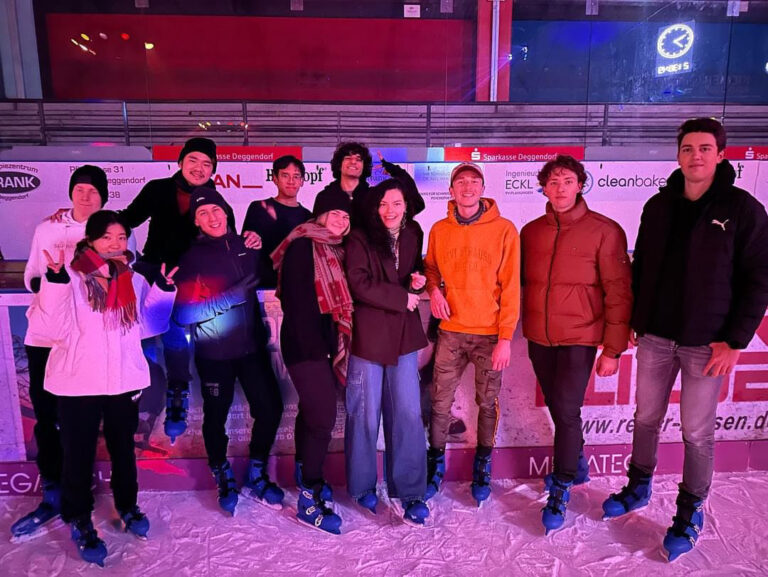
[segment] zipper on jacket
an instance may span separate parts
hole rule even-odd
[[[545,297],[545,335],[550,347],[552,344],[548,331],[549,309],[549,297],[551,286],[551,277],[555,258],[557,243],[559,238],[560,228],[559,218],[558,218],[557,213],[554,213],[554,218],[557,226],[556,230],[556,234],[553,245],[552,257],[551,258],[547,280],[547,285]]]

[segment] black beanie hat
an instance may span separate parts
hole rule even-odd
[[[91,185],[97,189],[101,198],[101,206],[103,207],[108,200],[108,183],[106,174],[101,168],[91,165],[83,165],[78,168],[72,173],[69,184],[69,198],[72,199],[73,189],[78,184],[87,184]]]
[[[181,163],[184,157],[191,152],[201,152],[210,158],[213,163],[213,171],[215,174],[217,165],[216,146],[214,141],[210,139],[202,137],[195,137],[186,141],[179,155],[178,162]]]
[[[231,209],[229,205],[219,192],[212,188],[201,186],[193,189],[191,193],[190,202],[190,209],[189,214],[193,221],[194,221],[197,208],[204,205],[213,204],[218,206],[228,213]]]
[[[334,210],[341,210],[351,215],[351,200],[347,194],[342,191],[336,192],[328,192],[324,194],[320,194],[316,197],[313,209],[313,216],[316,218],[325,213]]]

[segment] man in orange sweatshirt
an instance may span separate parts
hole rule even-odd
[[[503,369],[509,365],[511,340],[519,317],[520,273],[520,250],[518,233],[513,223],[502,217],[494,200],[482,197],[485,188],[482,168],[472,163],[462,163],[452,170],[447,217],[436,223],[430,231],[425,270],[432,314],[441,321],[438,333],[432,389],[432,410],[426,499],[438,492],[445,470],[445,453],[451,406],[464,369],[470,361],[475,369],[476,399],[478,403],[477,447],[473,467],[472,494],[480,506],[490,495],[491,456],[498,420],[498,397]]]

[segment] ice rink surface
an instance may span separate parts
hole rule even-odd
[[[186,492],[143,492],[138,500],[152,522],[149,541],[142,542],[122,532],[109,495],[98,495],[94,522],[109,551],[104,570],[81,561],[63,526],[35,540],[15,545],[8,543],[10,523],[36,506],[36,497],[7,497],[0,499],[0,576],[60,576],[81,575],[195,577],[224,577],[232,575],[355,576],[607,576],[660,577],[668,575],[719,576],[768,575],[768,472],[717,473],[705,510],[705,528],[695,549],[670,565],[661,554],[661,541],[674,513],[678,476],[657,476],[651,505],[617,520],[601,521],[601,502],[624,483],[622,477],[597,477],[585,486],[574,488],[565,527],[545,538],[540,519],[544,501],[542,480],[494,482],[491,500],[478,510],[471,500],[468,483],[448,483],[430,504],[432,511],[428,527],[421,529],[405,525],[387,501],[380,503],[378,516],[366,515],[345,495],[343,487],[336,487],[336,507],[344,521],[341,536],[327,535],[295,521],[296,490],[289,487],[284,510],[275,511],[241,497],[234,519],[219,512],[214,491]]]

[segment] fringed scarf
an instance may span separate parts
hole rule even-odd
[[[337,346],[332,365],[335,373],[342,385],[346,385],[347,370],[352,329],[352,314],[353,310],[352,299],[347,283],[343,265],[344,253],[342,246],[342,237],[334,235],[325,227],[310,221],[295,228],[271,254],[274,266],[278,271],[278,290],[275,295],[279,297],[279,291],[283,258],[290,242],[303,236],[312,240],[314,268],[314,282],[320,313],[331,314],[337,330]]]
[[[81,274],[87,287],[88,301],[94,311],[103,313],[105,327],[109,330],[120,328],[123,334],[137,322],[137,303],[132,281],[133,272],[128,265],[133,258],[132,254],[128,251],[119,255],[100,255],[89,246],[76,252],[71,265],[72,269]]]

